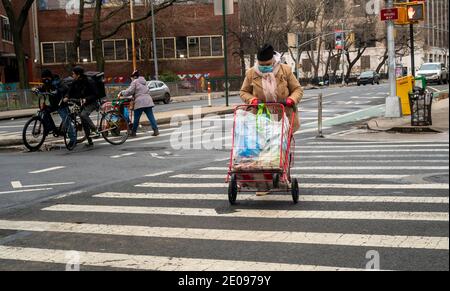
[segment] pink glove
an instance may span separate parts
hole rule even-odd
[[[288,97],[290,98],[287,98],[286,102],[286,106],[289,107],[293,107],[295,106],[295,102],[292,98]]]

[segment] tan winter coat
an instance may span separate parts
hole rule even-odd
[[[277,81],[277,101],[281,102],[285,102],[288,97],[294,100],[297,105],[303,96],[303,89],[293,73],[290,65],[280,64],[280,68],[275,76]],[[266,102],[262,84],[262,77],[255,72],[255,68],[252,68],[247,71],[245,79],[240,92],[241,99],[247,104],[250,104],[254,98],[258,98],[259,101]],[[298,115],[298,111],[295,111],[294,132],[300,128],[300,123]],[[292,116],[293,108],[286,107],[286,113],[289,119]]]

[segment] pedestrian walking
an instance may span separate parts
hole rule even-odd
[[[141,74],[137,70],[132,73],[131,77],[132,81],[128,89],[125,90],[120,93],[120,97],[132,97],[134,104],[134,120],[133,125],[132,132],[131,136],[136,136],[136,134],[142,114],[145,113],[148,119],[151,124],[153,131],[153,136],[159,136],[159,131],[157,122],[154,116],[153,109],[155,105],[151,96],[150,91],[147,85],[145,78],[139,75]]]
[[[291,116],[292,112],[295,112],[294,127],[294,132],[300,128],[300,123],[296,109],[298,104],[303,96],[303,89],[292,71],[291,66],[281,63],[281,55],[275,52],[273,46],[269,44],[265,44],[258,52],[257,59],[259,60],[255,66],[247,71],[245,79],[240,92],[241,99],[247,104],[252,104],[277,102],[286,104],[285,112],[287,116]]]

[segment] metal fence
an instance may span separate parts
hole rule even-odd
[[[13,91],[0,91],[0,111],[13,110],[27,109],[34,108],[38,107],[38,99],[36,95],[29,90],[24,90],[18,89]]]

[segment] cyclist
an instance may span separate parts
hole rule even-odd
[[[49,98],[49,105],[45,109],[43,117],[43,121],[49,132],[53,131],[59,135],[63,134],[59,132],[56,126],[50,113],[57,111],[62,120],[65,121],[64,127],[68,127],[70,140],[69,145],[71,147],[76,143],[76,139],[75,130],[72,125],[68,118],[70,112],[67,103],[62,100],[69,89],[65,86],[64,86],[59,77],[55,75],[48,69],[44,69],[41,73],[41,80],[43,85],[36,89],[37,92],[50,93]]]
[[[94,145],[92,139],[90,135],[92,130],[98,137],[98,132],[96,127],[90,117],[92,112],[98,109],[98,100],[99,100],[96,87],[92,80],[89,79],[85,74],[84,68],[80,66],[75,66],[72,70],[72,76],[74,81],[69,90],[68,94],[69,98],[73,99],[77,99],[81,101],[81,112],[80,116],[83,127],[87,138],[88,146],[90,147]]]

